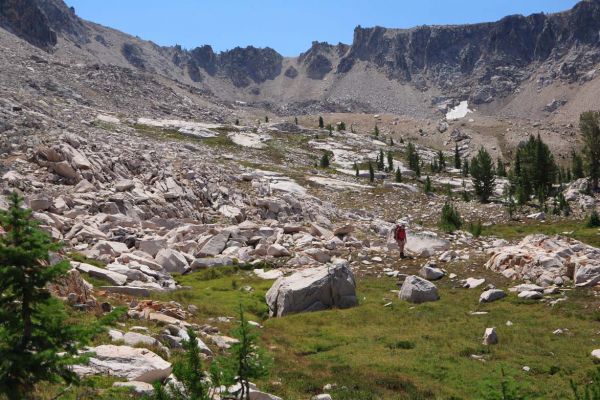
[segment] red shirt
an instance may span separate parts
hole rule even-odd
[[[406,239],[406,232],[404,228],[398,226],[397,228],[396,226],[396,235],[395,239],[398,241],[405,241]]]

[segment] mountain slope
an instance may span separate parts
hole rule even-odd
[[[410,29],[356,28],[352,45],[314,42],[309,50],[295,58],[285,58],[272,49],[248,47],[217,53],[208,45],[189,50],[177,46],[164,47],[81,19],[60,0],[3,0],[0,4],[0,26],[38,47],[67,59],[128,67],[152,74],[159,74],[213,93],[225,101],[243,100],[286,114],[325,111],[384,111],[421,117],[434,117],[460,100],[468,100],[489,114],[515,113],[520,107],[511,107],[511,102],[532,104],[527,114],[517,112],[517,116],[553,117],[566,104],[578,104],[577,89],[596,79],[595,67],[600,61],[600,0],[583,0],[571,10],[555,14],[513,15],[494,23],[448,26],[423,26]],[[571,119],[580,111],[580,107],[567,107],[566,119]],[[549,87],[562,96],[558,100],[550,94]],[[555,104],[549,113],[546,106],[554,100]],[[548,92],[540,96],[530,94],[532,90],[537,93]]]

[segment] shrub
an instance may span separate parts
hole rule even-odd
[[[600,216],[596,210],[594,210],[590,215],[587,220],[586,225],[586,227],[591,228],[600,227]]]
[[[462,222],[459,212],[455,209],[453,205],[449,203],[445,203],[443,207],[438,225],[444,232],[450,233],[461,228]]]
[[[476,238],[481,236],[481,235],[483,228],[482,224],[480,220],[478,220],[478,221],[474,223],[472,221],[469,225],[468,231]]]
[[[325,152],[321,158],[320,161],[320,167],[323,168],[329,168],[330,164],[329,153],[327,152]]]

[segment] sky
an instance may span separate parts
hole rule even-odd
[[[458,24],[495,21],[506,15],[564,11],[576,4],[575,0],[363,0],[129,0],[66,0],[67,5],[74,7],[79,17],[167,46],[178,44],[189,49],[209,43],[216,52],[240,46],[272,47],[284,56],[296,56],[308,49],[313,41],[324,41],[334,44],[339,42],[351,44],[355,27],[359,25],[363,27],[380,26],[391,28],[408,28],[419,25],[444,24]]]

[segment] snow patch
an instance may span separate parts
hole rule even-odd
[[[446,115],[446,119],[449,120],[454,120],[464,118],[468,113],[472,113],[473,111],[468,108],[468,101],[461,101],[459,105],[449,111]]]

